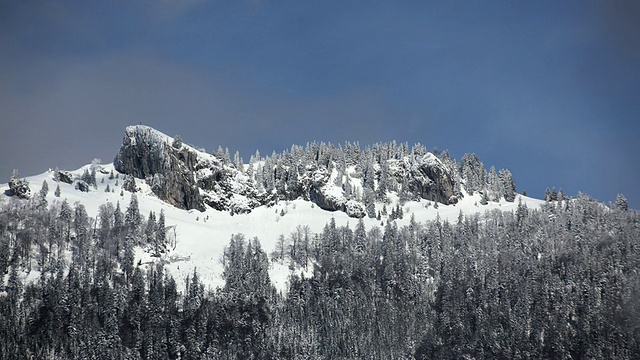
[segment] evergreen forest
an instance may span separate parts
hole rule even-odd
[[[361,219],[352,227],[327,223],[321,233],[312,233],[303,223],[290,234],[283,234],[273,255],[263,251],[259,239],[236,234],[229,240],[223,257],[225,286],[206,290],[195,268],[181,289],[159,261],[153,264],[135,263],[134,250],[140,246],[161,253],[167,242],[163,213],[140,214],[135,193],[125,210],[110,203],[101,205],[98,218],[91,218],[82,204],[55,200],[49,205],[42,195],[28,199],[7,198],[0,203],[0,307],[0,359],[500,359],[636,359],[640,357],[640,215],[622,204],[605,205],[582,194],[573,199],[550,197],[540,208],[532,209],[520,203],[514,212],[491,211],[465,216],[462,212],[456,221],[422,221],[413,217],[408,226],[398,227],[394,221],[367,230]],[[271,261],[287,263],[292,268],[287,292],[277,292],[271,283],[268,272]]]

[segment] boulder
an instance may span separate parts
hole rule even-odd
[[[62,170],[57,170],[54,174],[54,180],[57,181],[69,184],[72,184],[73,180],[73,176],[70,172]]]
[[[346,199],[342,196],[338,196],[334,194],[330,194],[325,187],[319,187],[315,185],[310,187],[309,197],[311,201],[318,205],[321,209],[331,211],[344,211],[345,207]]]

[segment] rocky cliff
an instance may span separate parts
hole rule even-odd
[[[126,130],[121,147],[114,161],[114,166],[117,171],[142,179],[146,179],[151,185],[153,192],[160,198],[175,206],[185,209],[195,209],[204,210],[203,202],[193,173],[197,164],[196,155],[185,146],[178,148],[171,147],[169,138],[149,127],[143,126],[129,126]]]
[[[400,179],[407,179],[408,191],[418,196],[423,199],[434,201],[445,204],[455,203],[458,199],[454,196],[455,191],[452,171],[446,166],[433,154],[429,153],[409,163],[403,162],[402,170],[393,175]]]

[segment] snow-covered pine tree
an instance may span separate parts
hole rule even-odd
[[[627,200],[625,196],[621,194],[618,194],[616,197],[615,204],[615,208],[622,211],[627,211],[628,209],[628,204]]]
[[[501,183],[502,196],[504,196],[505,200],[509,202],[513,202],[515,200],[516,188],[510,171],[506,169],[501,169],[498,173],[498,177]]]
[[[494,166],[491,166],[488,176],[488,186],[487,191],[483,192],[487,195],[488,200],[492,201],[496,201],[496,202],[500,200],[502,186],[497,173]]]
[[[46,181],[47,180],[43,180],[42,186],[38,194],[38,207],[42,209],[46,209],[48,205],[48,203],[46,197],[48,193],[49,189],[48,185]]]
[[[165,218],[164,211],[162,208],[159,216],[157,224],[155,240],[155,250],[157,255],[165,252],[167,247],[166,244],[166,233]]]
[[[234,155],[234,165],[236,169],[242,173],[244,173],[244,163],[238,151],[236,151]]]
[[[464,154],[460,163],[460,174],[465,182],[465,189],[467,193],[472,194],[476,191],[481,191],[484,189],[486,182],[486,170],[476,154]]]
[[[139,206],[136,194],[135,193],[131,195],[131,199],[129,205],[126,210],[125,217],[125,227],[127,232],[133,234],[137,242],[141,231],[142,219],[139,210]]]

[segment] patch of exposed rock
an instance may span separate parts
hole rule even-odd
[[[114,166],[117,171],[146,181],[158,197],[179,208],[205,210],[205,205],[224,211],[228,210],[237,213],[247,212],[263,203],[264,196],[258,193],[248,177],[231,166],[223,164],[216,156],[205,153],[161,133],[147,126],[140,125],[127,127],[121,147],[114,161]]]
[[[169,145],[167,137],[148,126],[129,126],[126,130],[121,147],[114,161],[114,166],[117,171],[141,179],[145,179],[150,183],[152,191],[160,198],[179,208],[204,210],[203,202],[193,172],[196,166],[197,155],[185,146],[177,149]]]
[[[73,180],[73,176],[70,172],[62,170],[58,170],[56,169],[54,173],[54,180],[58,182],[64,182],[62,183],[72,184]]]
[[[395,177],[398,182],[407,186],[408,192],[420,198],[445,204],[457,203],[457,198],[455,197],[453,176],[452,171],[433,154],[428,153],[423,156],[409,161],[408,157],[401,160],[389,160],[389,171],[390,175]]]

